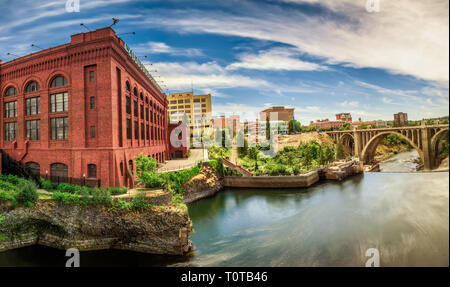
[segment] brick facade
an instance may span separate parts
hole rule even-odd
[[[188,156],[190,145],[190,127],[185,123],[179,122],[177,123],[169,123],[168,128],[169,139],[170,143],[169,156],[170,159],[181,158],[187,158]]]
[[[152,79],[143,72],[127,50],[125,44],[110,27],[91,32],[72,35],[70,43],[37,52],[0,65],[0,105],[2,113],[0,119],[0,148],[11,156],[25,164],[33,165],[43,175],[52,174],[52,164],[59,163],[64,164],[67,169],[66,175],[71,178],[91,177],[100,180],[102,186],[132,186],[135,168],[134,157],[142,152],[157,159],[161,162],[168,158],[168,144],[167,102],[166,97]],[[34,140],[27,136],[27,127],[30,120],[40,120],[38,140],[34,131]],[[40,112],[31,115],[28,111],[27,99],[37,97],[40,101]],[[52,95],[67,93],[67,109],[64,104],[58,105],[58,100],[52,101]],[[57,87],[51,87],[53,79],[61,75],[66,79],[66,83]],[[27,86],[34,81],[38,83],[40,89],[27,92]],[[66,129],[60,128],[65,122],[53,118],[67,118],[68,128],[65,136]],[[16,123],[17,127],[15,132],[6,132],[4,127],[13,128],[15,124],[6,123]],[[16,114],[9,112],[7,118],[6,107],[9,111],[16,106]],[[15,89],[15,94],[7,95],[11,87]],[[127,109],[127,98],[130,102],[132,107]],[[132,125],[127,131],[127,122]],[[137,103],[137,115],[134,107]],[[17,102],[12,104],[5,105],[10,102]],[[55,174],[57,169],[53,164]]]

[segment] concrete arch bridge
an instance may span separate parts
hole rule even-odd
[[[422,125],[418,126],[399,127],[389,128],[383,128],[359,130],[335,131],[330,131],[326,132],[334,141],[341,140],[347,153],[358,156],[364,164],[369,164],[373,162],[377,146],[382,142],[384,138],[390,134],[396,134],[411,144],[411,146],[417,150],[424,164],[424,170],[431,170],[439,166],[438,157],[442,147],[441,141],[444,139],[449,139],[449,125]]]

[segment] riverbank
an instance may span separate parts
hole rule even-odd
[[[337,161],[322,168],[316,170],[295,175],[273,176],[227,176],[221,177],[216,173],[212,167],[208,165],[204,165],[200,174],[192,178],[183,185],[184,191],[184,203],[190,203],[208,197],[212,196],[226,187],[243,188],[271,189],[290,188],[307,188],[313,185],[330,180],[340,181],[348,177],[363,173],[362,167],[358,161],[353,160],[343,161]]]

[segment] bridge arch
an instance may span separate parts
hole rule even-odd
[[[436,162],[433,164],[438,165],[439,163],[439,157],[438,159],[439,154],[439,150],[440,146],[439,145],[442,139],[447,135],[447,140],[448,138],[449,128],[446,128],[442,129],[436,133],[435,133],[431,139],[431,152],[433,153],[432,158],[434,158]]]
[[[403,139],[405,139],[418,153],[423,163],[424,161],[424,155],[422,150],[410,139],[406,136],[398,132],[394,131],[385,131],[377,134],[370,139],[364,147],[361,153],[360,159],[365,163],[369,163],[373,160],[377,146],[382,142],[385,137],[391,134],[393,134],[397,135]]]
[[[352,155],[354,154],[354,150],[355,140],[353,134],[349,133],[345,133],[341,135],[339,139],[340,139],[344,146],[344,149],[346,153]]]

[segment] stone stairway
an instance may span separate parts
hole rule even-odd
[[[224,158],[222,158],[222,160],[223,164],[232,169],[240,173],[244,176],[253,176],[253,173],[250,172],[246,170],[240,166],[229,161]]]

